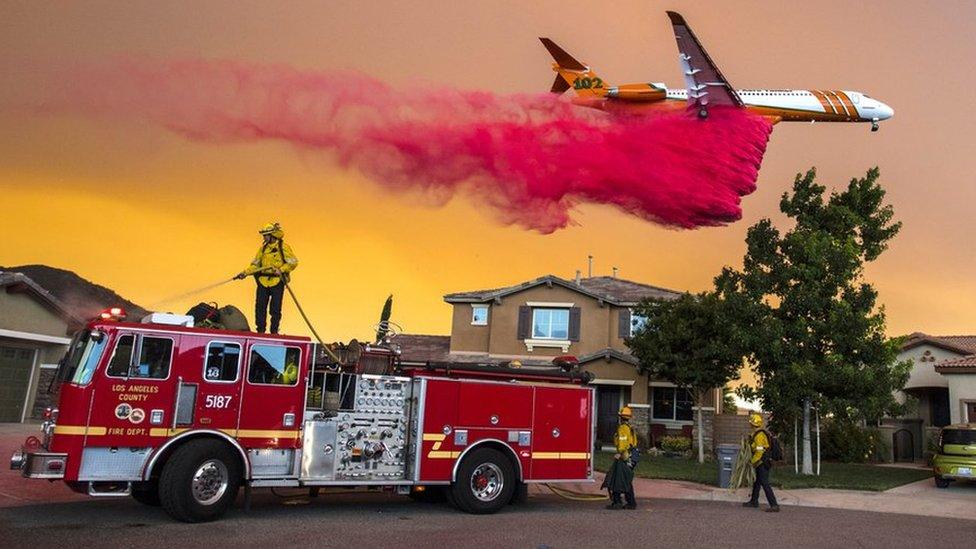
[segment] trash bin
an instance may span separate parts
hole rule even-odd
[[[719,469],[719,487],[724,488],[728,488],[730,484],[732,474],[736,463],[740,448],[737,444],[718,444],[716,450]]]

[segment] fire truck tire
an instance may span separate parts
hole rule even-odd
[[[214,439],[200,439],[190,441],[177,449],[164,467],[159,483],[159,495],[164,510],[174,519],[184,522],[203,522],[217,519],[230,507],[236,498],[242,476],[241,466],[237,456],[227,444]]]
[[[142,504],[149,506],[157,507],[161,506],[158,483],[159,482],[153,481],[142,483],[134,483],[132,487],[131,495],[134,500]]]
[[[497,512],[510,502],[518,482],[513,465],[506,455],[493,448],[477,448],[465,457],[458,469],[456,481],[451,487],[453,501],[460,510],[474,514],[488,514]]]
[[[510,503],[514,505],[526,503],[528,499],[528,485],[524,483],[519,483],[514,492]]]

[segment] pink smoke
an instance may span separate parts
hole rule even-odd
[[[378,80],[353,72],[313,72],[285,67],[202,60],[155,62],[140,60],[74,69],[60,75],[57,90],[43,105],[48,111],[149,120],[193,140],[216,143],[269,140],[282,141],[303,149],[327,153],[342,166],[358,170],[384,188],[420,191],[445,201],[457,193],[490,205],[501,222],[549,233],[572,224],[571,210],[579,203],[609,204],[643,219],[671,227],[688,228],[719,225],[741,219],[741,197],[753,192],[771,127],[764,119],[738,110],[715,110],[705,124],[683,113],[640,116],[613,116],[575,106],[551,94],[503,95],[446,88],[394,89]]]

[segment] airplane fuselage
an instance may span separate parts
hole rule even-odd
[[[748,111],[766,118],[775,124],[781,121],[800,122],[868,122],[875,123],[893,117],[893,108],[860,92],[847,90],[750,89],[739,89],[736,93]],[[633,100],[617,99],[610,95],[599,97],[574,97],[573,102],[580,105],[616,113],[637,112],[648,110],[684,110],[688,108],[687,89],[664,88],[664,97],[656,100]],[[661,85],[645,84],[650,89],[661,89]],[[644,86],[631,84],[625,88],[632,89]]]

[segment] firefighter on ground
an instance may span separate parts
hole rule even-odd
[[[234,278],[239,279],[254,275],[256,282],[256,297],[255,316],[256,330],[260,333],[265,332],[267,316],[270,312],[270,333],[277,334],[279,329],[282,303],[285,286],[289,279],[289,273],[297,267],[298,260],[289,245],[283,241],[283,232],[279,223],[268,223],[259,230],[264,241],[249,266]]]
[[[608,489],[611,499],[608,509],[636,509],[636,503],[633,485],[633,470],[636,465],[636,451],[638,442],[635,433],[629,424],[632,414],[630,407],[625,406],[618,412],[620,423],[616,432],[615,443],[616,452],[614,456],[615,460],[607,474],[602,487]],[[621,502],[622,496],[626,499],[626,506]]]
[[[772,442],[768,433],[763,427],[763,417],[757,413],[752,413],[749,418],[749,423],[755,429],[750,438],[752,453],[751,465],[755,468],[755,479],[752,489],[750,500],[742,504],[746,507],[757,508],[760,488],[764,491],[768,505],[767,512],[779,512],[779,507],[774,493],[770,484],[770,472],[772,464],[769,453]]]

